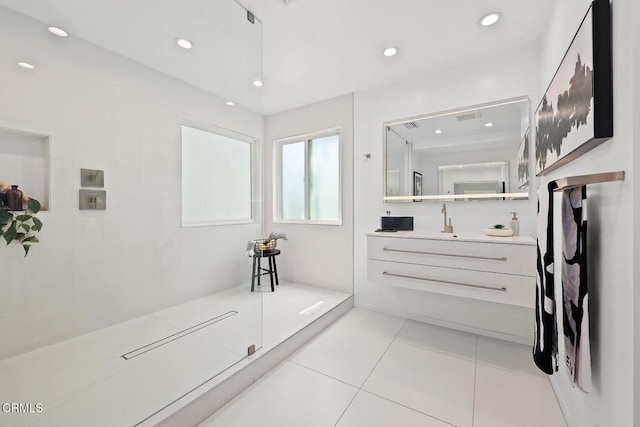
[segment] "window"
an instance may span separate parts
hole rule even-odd
[[[209,130],[183,125],[182,130],[182,226],[248,223],[252,222],[252,150],[254,139],[221,129]]]
[[[293,222],[327,224],[341,224],[341,208],[340,139],[339,130],[332,130],[318,133],[274,141],[274,151],[276,168],[275,199],[275,222]]]

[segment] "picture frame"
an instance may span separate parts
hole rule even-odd
[[[530,130],[528,127],[524,135],[523,139],[519,146],[517,150],[517,166],[518,188],[521,189],[527,189],[529,186],[530,162]]]
[[[612,72],[611,27],[611,14],[609,0],[593,0],[562,60],[535,113],[534,120],[536,128],[535,143],[536,176],[542,176],[568,163],[599,145],[613,136],[613,95]]]
[[[422,196],[422,174],[418,172],[414,171],[413,174],[413,196]],[[422,202],[422,199],[415,199],[412,201],[417,202]]]

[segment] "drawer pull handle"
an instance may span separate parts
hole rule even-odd
[[[488,260],[499,261],[507,261],[507,257],[490,257],[467,255],[453,254],[445,253],[429,252],[408,250],[394,249],[387,248],[383,248],[383,251],[396,252],[417,254],[428,255],[444,256],[465,258],[476,259]]]
[[[390,273],[385,271],[381,274],[389,276],[405,278],[427,281],[453,285],[484,289],[503,292],[507,291],[507,287],[495,287],[479,285],[458,282],[435,279],[416,276],[406,275],[402,274]]]

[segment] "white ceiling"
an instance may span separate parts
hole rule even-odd
[[[2,4],[49,24],[63,27],[73,34],[204,89],[254,109],[268,114],[353,92],[362,91],[429,74],[433,70],[467,65],[484,56],[495,56],[534,46],[544,31],[554,0],[297,0],[285,5],[281,0],[238,0],[263,22],[264,26],[248,24],[242,10],[231,0],[0,0]],[[264,88],[256,89],[249,83],[260,70],[260,46],[255,43],[262,29],[264,40]],[[494,27],[483,28],[477,23],[483,14],[496,10],[502,12],[504,18]],[[173,42],[176,37],[191,38],[196,45],[192,51],[180,51]],[[401,51],[396,57],[386,58],[380,53],[387,46],[397,46]]]
[[[455,146],[463,146],[467,149],[471,149],[479,144],[484,148],[517,147],[520,143],[525,133],[529,114],[529,99],[512,102],[499,103],[458,111],[413,119],[407,122],[414,123],[417,127],[406,127],[407,121],[391,124],[387,126],[402,139],[413,144],[413,150],[420,150],[429,149],[431,153],[436,148],[450,151]],[[494,124],[490,127],[484,126],[489,122]],[[443,132],[439,134],[434,133],[439,129]]]
[[[265,112],[270,113],[352,92],[362,91],[422,76],[428,76],[430,71],[457,66],[470,66],[474,61],[486,56],[493,57],[523,48],[531,48],[540,40],[546,28],[555,0],[297,0],[285,6],[280,0],[239,0],[264,20]],[[490,11],[500,11],[504,17],[493,27],[481,27],[478,20]],[[399,54],[391,59],[380,54],[388,45],[400,48]]]
[[[262,78],[262,26],[258,21],[254,26],[247,20],[246,11],[232,0],[27,0],[0,0],[1,4],[43,22],[43,32],[51,25],[63,28],[73,37],[79,37],[198,87],[256,111],[262,111],[262,90],[252,86],[251,81]],[[179,37],[191,40],[195,46],[189,51],[179,48],[174,41]]]

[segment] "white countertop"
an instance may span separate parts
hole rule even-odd
[[[398,238],[420,239],[439,240],[452,240],[472,242],[498,243],[503,244],[536,245],[536,239],[530,236],[520,236],[500,237],[490,236],[480,233],[465,232],[457,233],[442,233],[438,231],[416,231],[378,232],[370,232],[366,233],[368,236]]]

